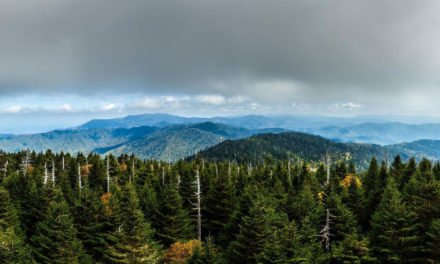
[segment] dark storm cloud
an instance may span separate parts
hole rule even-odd
[[[80,1],[13,1],[0,2],[0,93],[74,93],[87,95],[91,92],[102,93],[110,90],[125,93],[140,91],[155,94],[214,94],[251,96],[272,102],[287,101],[319,102],[349,100],[362,104],[370,102],[376,94],[388,98],[397,93],[404,96],[416,87],[428,93],[437,90],[440,78],[440,1],[316,1],[312,0],[296,1],[121,1],[104,0]]]

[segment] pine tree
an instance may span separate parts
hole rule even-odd
[[[33,254],[36,260],[36,261],[44,263],[82,263],[81,258],[84,257],[81,242],[76,238],[77,232],[74,226],[72,218],[67,204],[61,192],[58,188],[52,188],[47,190],[46,200],[46,204],[43,215],[44,217],[36,226],[36,230],[31,239],[33,247]]]
[[[371,162],[367,173],[363,181],[365,189],[364,196],[365,202],[365,206],[362,224],[364,230],[368,230],[370,226],[370,220],[372,215],[376,209],[381,200],[383,189],[386,183],[387,172],[386,163],[382,162],[380,169],[378,167],[377,162],[374,157]]]
[[[9,194],[7,190],[0,186],[0,263],[25,263],[30,261],[28,249],[24,242],[23,234],[21,230],[20,230],[18,217],[10,199]]]
[[[432,222],[436,219],[440,219],[440,182],[427,179],[425,176],[417,175],[417,177],[413,177],[405,187],[404,194],[405,194],[404,199],[407,203],[407,207],[415,213],[415,220],[417,223],[417,228],[416,230],[418,238],[417,245],[419,248],[418,258],[424,262],[429,262],[429,252],[429,246],[426,245],[430,239],[427,234],[429,229],[432,227]]]
[[[430,227],[426,233],[427,237],[426,241],[427,243],[426,247],[427,251],[427,263],[436,263],[440,258],[440,218],[438,218],[433,220]]]
[[[128,263],[132,264],[143,263],[147,263],[151,264],[158,263],[160,256],[158,245],[152,240],[153,232],[149,223],[146,222],[142,213],[139,207],[139,203],[135,189],[131,183],[126,183],[121,189],[117,191],[112,199],[112,212],[116,227],[114,231],[114,241],[109,246],[107,254],[108,260],[112,263]]]
[[[188,213],[183,207],[183,201],[174,183],[170,183],[165,185],[163,189],[161,189],[158,195],[158,199],[160,203],[153,218],[153,225],[156,230],[156,235],[159,241],[166,246],[168,246],[177,241],[190,239],[195,237],[195,224],[193,227],[191,224]]]
[[[76,200],[74,211],[74,219],[76,228],[78,231],[77,237],[81,240],[85,251],[96,262],[102,262],[104,252],[108,244],[112,237],[109,234],[113,227],[110,218],[105,211],[105,204],[98,198],[96,193],[91,192],[86,186],[77,202]]]
[[[286,223],[287,219],[287,215],[282,215],[276,212],[270,201],[270,197],[265,196],[265,198],[258,196],[252,203],[249,209],[249,213],[241,217],[241,223],[239,226],[239,232],[236,237],[235,241],[231,243],[228,249],[228,258],[230,263],[255,263],[259,255],[264,249],[266,241],[272,232]]]
[[[232,205],[232,190],[231,185],[226,176],[225,177],[223,173],[218,179],[214,179],[212,182],[208,192],[206,195],[204,200],[202,200],[203,204],[203,215],[204,219],[203,224],[205,230],[204,233],[212,236],[217,237],[224,229],[225,224],[228,220],[233,208]]]
[[[402,162],[400,155],[397,155],[394,159],[391,165],[390,172],[390,174],[394,179],[396,183],[399,183],[403,175],[403,174],[405,167],[403,163]]]
[[[400,182],[397,182],[399,189],[402,189],[410,180],[416,173],[417,171],[417,164],[415,158],[410,158],[410,159],[405,167],[402,177],[400,180]]]
[[[383,195],[382,200],[372,218],[372,228],[371,239],[373,252],[379,263],[408,263],[413,257],[417,237],[415,233],[416,227],[414,220],[415,214],[409,210],[406,205],[402,202],[401,194],[397,189],[396,185],[392,179],[390,179]]]

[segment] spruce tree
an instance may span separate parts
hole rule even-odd
[[[112,210],[113,220],[116,228],[113,232],[114,240],[109,246],[106,254],[109,262],[114,263],[131,263],[129,264],[146,263],[153,264],[159,262],[160,256],[159,247],[153,239],[153,231],[147,221],[146,223],[144,216],[139,208],[139,203],[135,189],[131,183],[128,183],[120,189],[116,189],[116,193],[112,199]]]
[[[428,263],[437,263],[434,261],[436,261],[440,260],[440,218],[437,218],[432,221],[430,227],[426,233],[427,237],[426,242],[427,259]]]
[[[44,214],[43,212],[43,219],[37,224],[35,233],[31,239],[33,247],[33,255],[37,262],[46,263],[82,263],[81,259],[84,257],[81,243],[77,238],[77,231],[74,226],[73,219],[70,213],[68,205],[65,201],[62,192],[57,188],[51,188],[46,191]]]
[[[195,226],[191,225],[191,224],[188,212],[183,207],[183,200],[179,193],[175,184],[173,183],[168,183],[160,191],[158,195],[158,199],[160,203],[154,215],[152,224],[156,230],[156,235],[158,239],[163,245],[168,246],[177,241],[186,240],[196,237]]]
[[[236,239],[230,245],[228,249],[228,258],[230,263],[255,263],[260,254],[263,252],[267,239],[269,238],[273,231],[287,223],[287,215],[283,214],[277,213],[269,197],[260,194],[252,203],[249,209],[249,213],[241,217],[241,223],[239,226],[239,233],[236,235]]]
[[[9,194],[7,190],[0,186],[0,263],[26,263],[30,261],[29,252],[27,246],[24,242],[23,234],[19,226],[19,220],[15,210],[10,199]]]
[[[415,213],[409,210],[402,200],[401,195],[392,179],[390,179],[384,193],[381,201],[376,211],[372,217],[372,227],[371,238],[372,248],[374,255],[377,259],[378,263],[407,263],[413,259],[416,248],[417,237],[415,231],[417,226],[414,222]]]
[[[232,199],[232,190],[231,185],[227,178],[224,174],[221,174],[218,179],[213,179],[210,187],[208,192],[205,196],[205,199],[202,200],[203,225],[204,229],[204,233],[216,237],[224,230],[225,223],[229,220],[229,216],[233,210]]]
[[[78,231],[77,237],[81,240],[85,251],[96,262],[102,262],[105,249],[112,238],[110,232],[112,231],[113,225],[109,216],[106,212],[104,201],[102,201],[98,198],[97,194],[91,191],[86,186],[82,192],[77,202],[76,200],[74,211],[74,219],[76,228]]]

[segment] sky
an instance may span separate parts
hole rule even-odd
[[[363,0],[329,0],[325,1],[305,0],[286,1],[244,0],[128,1],[104,0],[5,0],[0,2],[0,133],[28,133],[75,126],[93,118],[106,118],[145,113],[168,113],[189,116],[205,116],[259,114],[301,114],[343,116],[372,115],[440,116],[440,1],[391,0],[387,1]]]

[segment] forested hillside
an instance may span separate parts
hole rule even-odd
[[[16,152],[25,149],[38,152],[50,149],[57,152],[63,151],[72,153],[81,152],[86,153],[95,152],[101,154],[111,154],[118,155],[122,154],[133,153],[140,158],[161,160],[171,162],[173,162],[191,155],[199,151],[217,144],[226,139],[237,139],[251,136],[252,135],[270,132],[276,133],[286,131],[283,129],[261,129],[253,130],[221,124],[209,122],[201,122],[203,123],[191,124],[168,125],[161,127],[144,126],[125,128],[105,128],[95,127],[78,129],[58,130],[38,134],[20,135],[6,135],[0,136],[0,150],[8,152]]]
[[[25,152],[0,155],[0,263],[322,263],[438,263],[440,256],[440,164],[424,159],[417,163],[414,158],[405,163],[397,156],[391,164],[372,158],[366,171],[356,171],[355,164],[332,158],[324,158],[325,162],[313,162],[264,159],[257,163],[208,162],[199,156],[190,161],[182,161],[170,164],[156,161],[144,161],[128,155],[114,156],[55,154],[49,151],[41,154]]]
[[[290,159],[295,160],[299,158],[309,161],[322,161],[322,158],[328,153],[335,159],[340,159],[353,160],[358,168],[366,168],[373,156],[379,159],[389,159],[394,156],[400,155],[403,160],[407,160],[411,157],[415,157],[417,161],[425,158],[435,160],[440,160],[440,153],[438,149],[440,141],[428,140],[423,140],[414,142],[383,146],[372,144],[342,143],[337,142],[318,136],[296,132],[285,132],[287,133],[272,134],[270,133],[257,135],[247,138],[236,140],[227,140],[217,145],[200,152],[199,154],[208,160],[214,161],[231,160],[244,163],[249,162],[255,163],[268,158],[279,160],[285,160]]]

